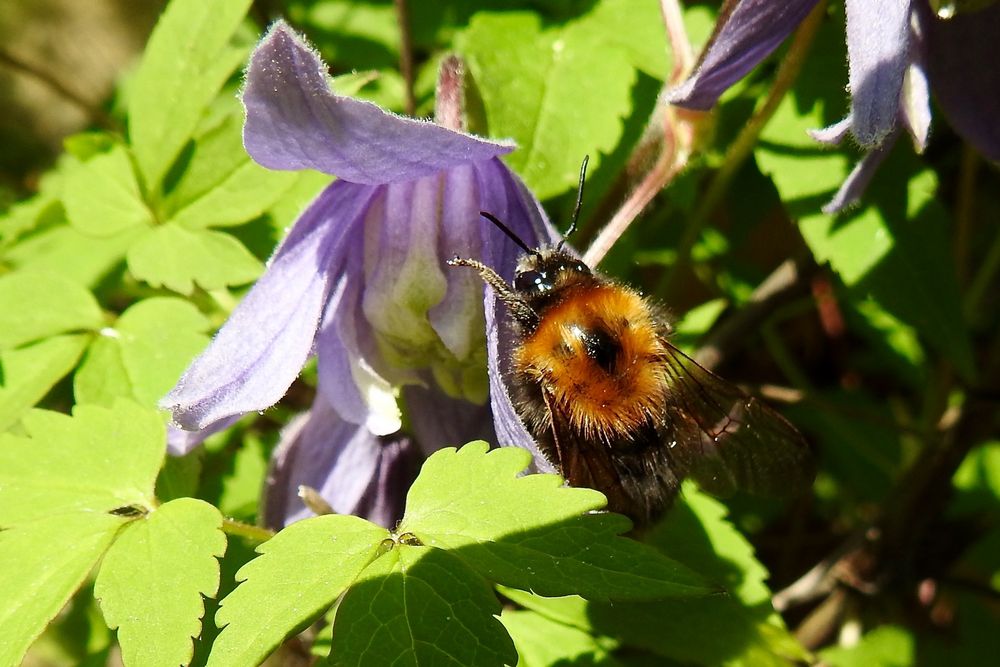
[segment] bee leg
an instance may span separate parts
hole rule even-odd
[[[494,291],[497,297],[503,302],[510,312],[512,317],[526,330],[533,330],[538,324],[538,316],[532,308],[508,285],[504,279],[491,268],[476,260],[456,257],[446,263],[451,266],[462,266],[475,269],[481,277]]]

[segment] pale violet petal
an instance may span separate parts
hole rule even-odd
[[[878,167],[891,150],[899,134],[899,131],[893,133],[878,147],[865,154],[845,180],[830,202],[822,207],[823,212],[829,214],[837,213],[854,204],[860,199],[875,173]]]
[[[807,133],[815,141],[829,145],[839,145],[849,132],[853,121],[850,115],[834,124],[825,128],[808,130]]]
[[[428,455],[443,447],[458,447],[475,440],[482,440],[492,443],[497,442],[492,415],[489,404],[478,405],[462,399],[451,398],[433,387],[428,381],[425,386],[410,385],[403,388],[402,395],[406,405],[410,428],[419,447],[424,454]]]
[[[394,438],[383,439],[371,433],[364,427],[342,420],[322,394],[318,394],[310,411],[292,421],[282,433],[282,439],[273,456],[267,480],[262,512],[266,526],[279,529],[293,522],[314,515],[299,496],[299,486],[314,488],[335,512],[363,516],[388,527],[392,521],[398,520],[406,490],[414,478],[419,459],[411,445],[398,443]]]
[[[160,405],[171,411],[175,424],[187,430],[198,430],[227,417],[268,408],[280,399],[297,376],[310,353],[331,286],[329,264],[337,252],[352,219],[368,207],[372,188],[338,181],[328,187],[297,221],[286,239],[279,247],[263,275],[233,312],[207,349],[195,360]]]
[[[334,94],[328,84],[325,66],[313,49],[286,24],[278,21],[254,51],[247,71],[243,99],[246,110],[244,145],[253,159],[265,167],[284,170],[315,169],[355,183],[381,184],[423,177],[457,165],[491,158],[514,150],[512,144],[491,142],[444,128],[433,123],[396,116],[371,103]]]
[[[858,143],[867,148],[878,146],[896,126],[904,75],[910,60],[910,0],[846,0],[847,25],[846,29],[849,66],[849,87],[851,94],[852,133]]]

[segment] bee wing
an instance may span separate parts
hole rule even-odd
[[[664,359],[669,387],[664,416],[665,438],[682,473],[692,476],[705,490],[717,495],[729,495],[737,489],[759,494],[779,496],[796,494],[810,485],[815,473],[812,453],[803,436],[783,417],[770,407],[704,368],[664,339],[665,352]]]

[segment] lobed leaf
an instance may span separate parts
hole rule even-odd
[[[7,349],[61,334],[97,330],[103,325],[103,317],[100,306],[90,291],[80,285],[58,275],[29,271],[19,271],[0,277],[0,308],[4,313],[4,323],[0,331],[0,349]]]
[[[17,349],[0,352],[0,368],[2,380],[0,387],[0,431],[4,431],[14,424],[32,407],[47,394],[55,384],[75,367],[91,338],[87,333],[52,337]]]
[[[190,294],[196,284],[203,289],[210,290],[252,281],[261,273],[262,265],[236,238],[228,234],[204,229],[192,230],[171,222],[157,227],[128,250],[128,265],[134,275],[155,287],[162,286],[182,294]]]
[[[15,526],[56,514],[101,514],[132,505],[152,507],[154,483],[165,453],[165,430],[159,414],[121,400],[111,409],[93,406],[76,406],[72,417],[55,412],[35,410],[22,419],[27,437],[8,434],[0,435],[0,527]]]
[[[6,530],[0,528],[0,597],[0,625],[2,637],[0,644],[0,665],[18,665],[32,642],[61,610],[100,558],[125,520],[106,513],[81,513],[50,515]]]
[[[376,556],[380,545],[389,535],[386,530],[357,517],[345,515],[327,515],[294,523],[256,549],[261,555],[239,570],[237,577],[242,583],[222,601],[215,623],[223,628],[213,646],[207,665],[214,667],[229,665],[244,667],[259,664],[287,637],[314,620],[334,603]]]
[[[194,131],[204,110],[230,76],[245,59],[248,50],[231,46],[230,40],[246,14],[252,0],[174,0],[167,7],[153,31],[131,85],[128,108],[130,141],[147,188],[154,192]]]
[[[637,73],[625,51],[607,43],[596,49],[593,38],[596,29],[573,21],[565,27],[543,29],[537,14],[508,12],[501,14],[479,12],[456,41],[459,50],[467,59],[482,98],[491,136],[514,138],[520,148],[505,159],[540,199],[547,199],[576,185],[582,156],[590,154],[592,169],[598,168],[600,152],[606,154],[613,150],[623,130],[622,120],[631,110],[631,89]],[[514,34],[520,36],[516,41],[509,38]]]
[[[221,531],[222,516],[215,507],[195,498],[181,498],[160,506],[140,520],[133,521],[125,528],[106,554],[95,583],[95,596],[99,601],[109,627],[117,630],[125,665],[173,666],[190,663],[193,653],[192,638],[199,636],[204,608],[203,596],[213,597],[219,586],[219,559],[226,550],[226,537]]]
[[[425,545],[448,549],[483,576],[495,582],[548,595],[578,594],[597,599],[705,596],[717,590],[695,572],[636,541],[619,537],[631,524],[620,515],[592,512],[606,503],[603,495],[594,490],[564,486],[562,479],[554,475],[517,476],[531,460],[527,451],[507,446],[488,453],[486,443],[472,443],[457,451],[451,448],[438,451],[427,460],[409,492],[406,511],[398,532],[413,534]]]
[[[211,324],[193,304],[178,298],[154,297],[136,303],[123,313],[113,327],[102,331],[102,336],[95,341],[74,377],[74,392],[78,403],[96,403],[110,407],[118,397],[126,396],[147,407],[156,407],[158,400],[167,393],[190,362],[210,341],[205,333]]]
[[[516,653],[510,638],[499,621],[500,603],[486,582],[452,554],[434,548],[397,545],[391,551],[369,565],[359,582],[348,591],[338,608],[334,622],[332,648],[328,664],[355,667],[391,665],[451,665],[455,667],[499,667],[516,663]]]
[[[62,198],[69,222],[78,230],[92,236],[112,236],[154,223],[154,216],[145,203],[126,146],[115,143],[105,152],[99,153],[85,160],[76,159],[67,173]]]

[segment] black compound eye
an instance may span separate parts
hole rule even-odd
[[[514,282],[514,286],[515,290],[525,292],[543,292],[551,287],[548,283],[546,274],[540,271],[528,270],[515,275]]]

